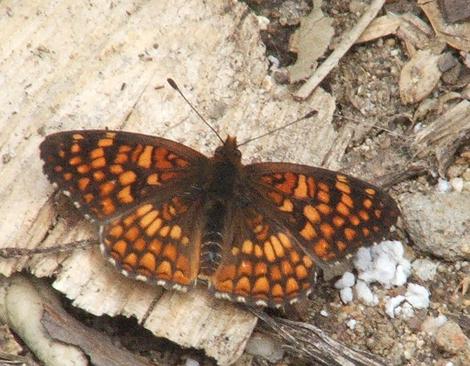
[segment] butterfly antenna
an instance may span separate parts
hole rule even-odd
[[[224,143],[224,141],[222,138],[212,125],[209,124],[206,120],[198,111],[186,97],[180,89],[174,80],[168,77],[167,81],[172,88],[177,91],[180,95],[204,123],[213,131],[222,143]]]
[[[267,132],[255,137],[248,139],[237,145],[237,147],[244,145],[253,141],[261,138],[274,133],[278,131],[286,128],[290,126],[306,119],[308,119],[312,117],[318,113],[318,111],[317,110],[313,110],[308,113],[302,117],[295,120],[277,128]]]

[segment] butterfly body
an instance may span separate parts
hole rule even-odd
[[[84,215],[99,226],[100,246],[104,256],[126,276],[170,288],[185,290],[195,285],[198,279],[206,280],[210,290],[217,296],[231,300],[261,305],[278,306],[294,302],[312,291],[318,268],[324,267],[350,254],[361,245],[369,245],[381,239],[397,219],[398,210],[391,197],[372,185],[337,172],[302,165],[285,163],[264,163],[243,165],[235,138],[229,137],[209,159],[193,149],[163,138],[119,131],[88,130],[63,132],[47,136],[40,148],[46,176],[69,196]]]

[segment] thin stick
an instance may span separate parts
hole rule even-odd
[[[34,255],[41,254],[47,254],[54,253],[67,252],[72,251],[76,249],[84,249],[99,243],[95,240],[82,240],[65,244],[59,245],[43,248],[0,248],[0,257],[7,258],[14,258]]]
[[[334,67],[336,67],[340,60],[362,34],[367,27],[376,16],[384,4],[386,0],[374,0],[367,11],[363,14],[356,25],[344,35],[342,40],[326,60],[316,69],[314,73],[300,89],[294,94],[294,98],[302,100],[306,99],[329,73]]]

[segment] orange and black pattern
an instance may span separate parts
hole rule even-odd
[[[344,258],[361,246],[380,241],[395,223],[400,212],[388,194],[369,184],[337,172],[301,165],[282,163],[265,163],[243,166],[235,138],[229,137],[210,159],[188,147],[163,138],[117,131],[65,131],[47,136],[40,148],[46,175],[64,194],[68,195],[83,214],[99,226],[100,246],[104,256],[123,274],[132,278],[180,290],[194,286],[198,279],[206,282],[215,296],[245,303],[277,307],[297,301],[312,292],[318,269]]]

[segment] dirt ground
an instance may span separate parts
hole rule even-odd
[[[465,280],[470,277],[469,253],[454,257],[439,256],[416,246],[406,227],[402,226],[394,235],[405,245],[406,257],[411,260],[422,258],[431,260],[437,267],[437,273],[432,280],[424,281],[411,274],[411,280],[426,287],[432,295],[429,308],[416,311],[413,317],[391,319],[385,314],[383,302],[376,306],[367,306],[356,300],[348,304],[342,303],[337,289],[333,286],[336,278],[319,282],[307,306],[294,315],[296,319],[313,323],[334,338],[354,348],[381,356],[393,365],[462,365],[470,361],[468,351],[451,351],[436,342],[436,336],[423,331],[423,323],[428,319],[442,314],[457,324],[466,336],[470,338],[469,293],[465,294]],[[420,118],[416,117],[423,103],[404,104],[400,96],[400,73],[410,57],[403,42],[394,34],[354,46],[320,85],[335,97],[337,106],[334,118],[335,129],[339,129],[354,121],[354,134],[340,163],[341,170],[368,181],[393,173],[401,166],[413,161],[415,153],[411,148],[411,138],[416,131],[442,115],[443,108],[431,108]],[[216,365],[215,361],[207,357],[200,351],[182,349],[169,341],[156,338],[141,328],[135,320],[122,317],[94,317],[72,306],[64,298],[63,303],[67,310],[86,324],[109,335],[113,342],[162,365]],[[270,20],[268,28],[262,32],[261,37],[266,47],[266,54],[279,63],[271,71],[277,83],[289,83],[284,69],[295,62],[296,54],[288,49],[289,38],[298,27],[302,18],[311,12],[311,1],[252,0],[246,2],[251,11]],[[339,36],[357,22],[359,14],[368,4],[357,0],[324,1],[322,11],[333,19],[335,34],[332,45],[339,41]],[[415,176],[399,180],[388,190],[394,198],[402,199],[408,194],[421,193],[426,196],[436,192],[440,180],[435,170],[425,169]],[[436,100],[450,92],[461,93],[467,83],[470,72],[458,50],[448,46],[445,50],[461,65],[459,77],[444,73],[430,97]],[[447,181],[462,177],[464,184],[462,192],[470,193],[470,145],[461,143],[445,173]],[[245,361],[239,361],[238,365],[298,365],[309,364],[294,353],[285,353],[282,359],[270,363],[258,355],[245,355]],[[391,12],[401,14],[408,12],[428,23],[427,18],[413,0],[388,1],[381,13]],[[373,285],[373,289],[383,301],[384,297],[404,294],[401,288],[384,289]],[[345,324],[347,319],[356,319],[356,326],[352,329]],[[293,91],[301,84],[291,85]]]

